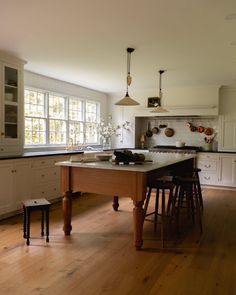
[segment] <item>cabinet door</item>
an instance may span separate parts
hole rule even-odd
[[[25,161],[20,160],[15,162],[15,177],[16,197],[16,205],[18,209],[21,207],[22,200],[31,199],[31,197],[33,186],[33,180],[31,166],[31,162],[26,160],[27,161]]]
[[[219,146],[219,150],[224,151],[236,151],[236,119],[231,117],[222,116],[220,120],[220,131]]]
[[[14,181],[15,171],[13,163],[3,160],[0,165],[0,214],[9,213],[7,212],[13,211],[16,209],[15,202],[15,192]]]
[[[4,117],[3,128],[3,138],[11,142],[17,140],[19,137],[19,99],[20,101],[19,94],[19,70],[12,66],[5,64],[3,66],[3,77],[4,81],[3,98],[3,103],[4,101],[3,108]]]
[[[220,162],[219,167],[220,167],[219,172],[219,183],[220,185],[231,186],[235,186],[236,183],[235,178],[236,157],[235,156],[231,156],[225,155],[226,156],[221,155],[219,159]]]

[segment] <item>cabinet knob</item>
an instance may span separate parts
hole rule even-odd
[[[1,136],[4,136],[6,134],[3,132],[1,132]]]

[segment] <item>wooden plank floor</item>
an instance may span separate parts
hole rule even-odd
[[[85,194],[79,198],[74,200],[73,221],[73,228],[71,237],[65,238],[62,231],[62,219],[61,204],[52,205],[50,220],[50,243],[46,244],[45,240],[40,238],[40,222],[37,213],[32,221],[31,245],[27,247],[22,236],[22,223],[21,216],[8,219],[0,222],[0,293],[5,295],[50,294],[54,295],[61,294],[79,295],[102,294],[136,294],[187,295],[236,294],[236,192],[223,190],[209,190],[204,191],[205,208],[204,213],[204,233],[199,243],[197,229],[190,232],[188,226],[179,239],[174,241],[168,237],[166,243],[169,248],[164,251],[160,250],[160,241],[158,233],[153,233],[153,224],[146,222],[144,228],[144,246],[142,251],[136,252],[133,246],[132,227],[132,203],[130,199],[124,198],[120,200],[120,212],[114,212],[111,208],[111,198],[89,194]]]

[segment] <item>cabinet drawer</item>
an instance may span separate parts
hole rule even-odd
[[[33,198],[41,198],[52,199],[57,198],[61,196],[62,196],[62,194],[60,190],[60,186],[56,183],[54,184],[50,184],[38,186],[35,187],[32,194]]]
[[[33,168],[37,168],[50,167],[50,166],[53,167],[57,161],[56,158],[52,157],[54,158],[47,157],[43,157],[39,159],[33,161],[32,166]]]
[[[42,182],[46,181],[45,182],[59,179],[60,172],[57,167],[50,167],[46,168],[40,169],[35,169],[34,178],[34,182],[37,183]]]
[[[200,174],[199,172],[200,182],[202,184],[217,185],[218,180],[217,175],[216,173],[201,172]]]
[[[205,161],[201,159],[202,160],[198,160],[197,164],[198,168],[199,168],[203,171],[216,171],[217,169],[217,161],[215,160],[209,160]]]

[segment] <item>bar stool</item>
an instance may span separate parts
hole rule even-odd
[[[23,208],[23,237],[27,239],[26,244],[30,246],[30,222],[31,212],[34,211],[41,211],[41,236],[44,236],[44,219],[46,214],[46,242],[49,242],[49,210],[51,203],[49,202],[45,199],[35,199],[33,200],[29,200],[22,202]]]
[[[201,204],[201,193],[198,185],[199,179],[195,176],[177,176],[175,177],[176,189],[174,197],[174,202],[176,203],[177,207],[176,214],[176,218],[177,228],[179,228],[179,217],[181,206],[183,209],[183,203],[185,202],[187,206],[187,211],[191,216],[192,222],[194,225],[195,221],[195,213],[198,218],[200,233],[202,233],[202,225]]]
[[[173,177],[171,176],[164,176],[162,177],[157,179],[148,184],[148,188],[149,187],[144,208],[144,222],[145,220],[149,221],[154,222],[154,229],[156,232],[157,228],[158,220],[158,216],[161,216],[161,222],[160,220],[161,230],[161,236],[162,248],[164,248],[164,228],[166,217],[172,217],[172,213],[171,212],[173,208],[174,210],[175,204],[174,205],[173,191],[175,186],[173,182],[172,183]],[[152,189],[156,189],[156,190],[155,210],[151,213],[147,213],[148,206],[150,199],[152,191]],[[160,213],[158,213],[159,205],[159,195],[160,191],[162,192],[161,197],[161,208]],[[169,196],[167,205],[167,209],[166,206],[166,195],[165,193],[167,189],[169,192]],[[154,220],[147,219],[146,217],[151,216],[149,215],[154,215]]]

